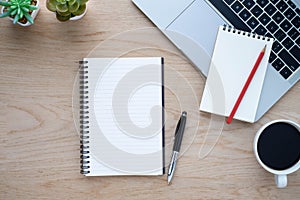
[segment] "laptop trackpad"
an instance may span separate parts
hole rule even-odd
[[[175,45],[182,51],[205,76],[207,76],[211,57],[219,25],[225,24],[225,21],[203,0],[196,1],[181,14],[164,32]]]

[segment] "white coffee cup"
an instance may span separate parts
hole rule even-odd
[[[292,173],[300,169],[300,159],[292,166],[286,169],[281,170],[277,170],[270,167],[265,164],[264,164],[259,155],[258,148],[258,142],[260,138],[261,135],[265,129],[271,125],[279,122],[284,123],[291,125],[297,129],[300,135],[300,126],[296,123],[292,121],[288,120],[282,120],[284,119],[280,120],[275,120],[270,122],[266,124],[258,130],[254,139],[254,152],[257,160],[260,165],[266,170],[275,175],[275,182],[278,188],[283,188],[287,186],[287,175]]]

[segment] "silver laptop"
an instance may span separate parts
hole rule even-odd
[[[245,31],[254,32],[260,35],[266,35],[275,39],[271,54],[259,105],[256,117],[256,121],[276,103],[292,86],[298,82],[300,74],[300,0],[132,0],[135,5],[174,43],[205,76],[207,77],[210,59],[208,59],[212,54],[218,26],[226,24]],[[204,51],[208,56],[202,56]]]

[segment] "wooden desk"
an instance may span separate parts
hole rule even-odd
[[[51,12],[46,10],[45,3],[41,2],[42,9],[33,26],[25,28],[14,25],[7,19],[1,19],[0,28],[0,68],[1,72],[0,85],[0,103],[1,109],[0,132],[1,136],[0,157],[0,199],[143,199],[300,199],[300,171],[289,176],[289,186],[285,189],[276,189],[272,175],[263,170],[256,161],[252,149],[253,137],[260,126],[273,119],[284,118],[300,122],[299,100],[300,84],[295,85],[259,122],[252,124],[235,121],[230,125],[223,125],[224,119],[198,112],[197,107],[200,101],[205,79],[187,62],[162,34],[157,33],[152,37],[144,36],[145,46],[157,40],[162,41],[158,49],[143,49],[142,53],[138,51],[126,52],[126,55],[143,56],[151,56],[159,54],[166,56],[166,64],[171,67],[166,72],[166,84],[171,87],[166,93],[166,111],[168,119],[166,125],[166,159],[168,163],[174,131],[181,109],[188,110],[189,116],[186,133],[183,143],[183,154],[178,163],[172,185],[167,186],[166,175],[157,177],[85,177],[79,173],[79,138],[73,118],[72,101],[73,87],[78,68],[77,61],[86,55],[101,42],[125,31],[154,26],[129,0],[102,0],[89,2],[88,14],[81,20],[76,22],[59,23]],[[184,96],[190,92],[195,92],[194,96],[188,96],[180,102],[175,97]],[[111,46],[111,53],[125,46]],[[179,81],[185,81],[185,86],[180,87]],[[109,52],[104,48],[101,55]],[[175,70],[179,75],[172,74]],[[173,51],[167,53],[165,49]]]

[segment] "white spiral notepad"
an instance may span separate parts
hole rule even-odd
[[[81,62],[80,79],[80,96],[81,108],[80,112],[81,134],[81,173],[87,176],[139,175],[162,175],[164,172],[164,133],[163,123],[164,119],[163,105],[164,101],[163,76],[163,58],[157,57],[150,58],[146,57],[140,57],[138,58],[86,58]]]
[[[242,31],[226,26],[220,26],[218,32],[213,54],[207,79],[200,106],[200,110],[211,113],[228,117],[256,61],[262,49],[267,45],[265,54],[258,68],[234,117],[236,119],[253,123],[254,122],[266,71],[273,40],[274,39]]]

